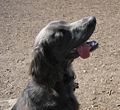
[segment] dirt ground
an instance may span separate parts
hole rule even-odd
[[[120,110],[120,0],[0,0],[0,100],[7,99],[5,100],[17,98],[27,83],[30,79],[28,73],[33,45],[35,37],[41,29],[43,27],[49,22],[55,20],[65,20],[71,22],[78,20],[86,16],[94,15],[97,19],[97,25],[96,30],[92,37],[94,39],[98,41],[100,45],[99,49],[92,53],[90,58],[83,60],[79,58],[74,61],[73,66],[77,76],[77,80],[79,84],[79,88],[76,92],[76,95],[79,101],[81,110]]]

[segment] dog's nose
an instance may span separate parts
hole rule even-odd
[[[94,23],[92,24],[96,24],[96,18],[94,16],[90,16],[92,17],[89,17],[89,22]]]

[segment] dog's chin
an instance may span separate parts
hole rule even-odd
[[[98,43],[95,41],[87,41],[81,45],[77,47],[72,49],[66,58],[67,60],[68,58],[68,64],[70,64],[74,61],[73,60],[79,57],[83,58],[84,59],[88,58],[90,54],[90,52],[92,52],[98,48]]]

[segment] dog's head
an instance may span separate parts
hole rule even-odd
[[[40,32],[36,38],[34,46],[33,59],[32,63],[31,65],[35,67],[31,69],[32,73],[31,71],[32,74],[36,74],[36,72],[40,72],[40,70],[43,70],[44,72],[51,71],[49,70],[56,72],[57,70],[56,66],[57,67],[60,67],[60,64],[62,68],[62,66],[72,62],[73,60],[79,56],[83,57],[84,58],[88,57],[89,52],[93,45],[90,45],[94,42],[90,42],[88,43],[86,42],[92,34],[94,32],[96,24],[96,18],[92,16],[90,17],[86,17],[78,21],[72,23],[68,23],[64,21],[54,21],[50,23],[40,31]],[[43,67],[44,65],[48,65],[47,66]],[[44,77],[44,76],[45,75],[41,76]]]
[[[42,30],[38,35],[35,42],[35,48],[40,48],[44,51],[47,56],[53,58],[52,60],[54,61],[55,59],[58,63],[60,62],[64,63],[63,62],[69,59],[73,59],[79,56],[79,52],[75,50],[85,43],[87,43],[86,42],[92,34],[94,30],[96,25],[96,21],[95,17],[86,17],[76,22],[70,23],[68,23],[64,21],[54,21],[50,23],[44,28]],[[49,58],[48,60],[50,60]]]

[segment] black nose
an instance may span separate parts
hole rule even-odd
[[[90,16],[92,17],[89,17],[89,22],[93,24],[96,24],[96,18],[94,16]]]

